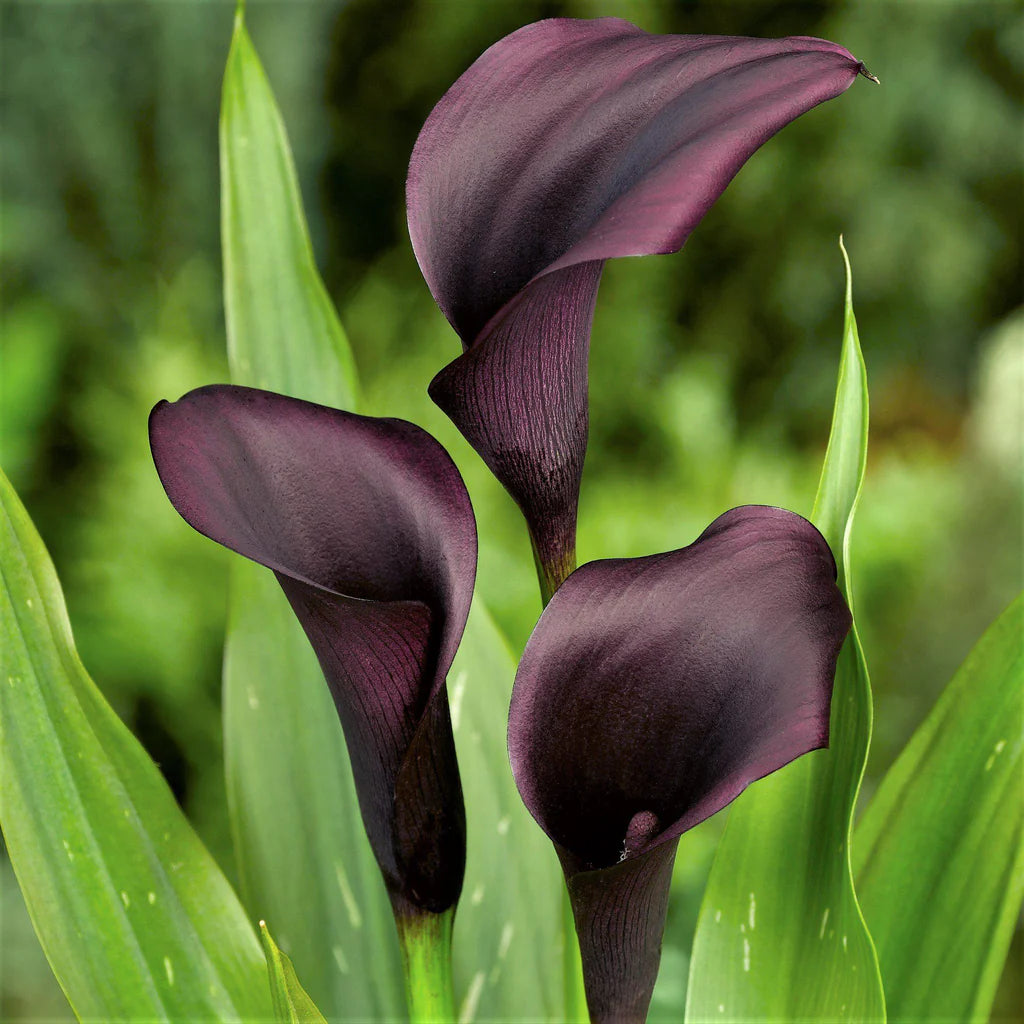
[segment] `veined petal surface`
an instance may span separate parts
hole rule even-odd
[[[587,435],[587,363],[590,329],[602,263],[606,258],[677,251],[750,154],[792,119],[846,90],[865,68],[846,49],[824,40],[801,37],[774,40],[715,36],[649,34],[618,18],[592,20],[552,19],[526,26],[494,44],[450,88],[426,120],[411,157],[407,186],[410,237],[425,278],[440,307],[461,337],[466,352],[435,377],[430,394],[463,432],[523,509],[542,562],[558,563],[570,548]],[[562,533],[550,538],[552,507]]]

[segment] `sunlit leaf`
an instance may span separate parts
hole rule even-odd
[[[895,1021],[987,1021],[1024,893],[1024,803],[1020,797],[1024,749],[1024,599],[1022,595],[985,633],[884,779],[856,831],[855,866],[861,903],[877,947],[890,1018]]]
[[[468,835],[467,868],[462,899],[456,916],[453,946],[456,988],[461,1020],[523,1020],[558,1019],[563,1006],[561,963],[562,922],[560,901],[555,896],[562,884],[560,868],[549,841],[530,816],[516,790],[506,751],[507,712],[516,662],[508,644],[480,603],[475,601],[449,680],[450,705],[466,804]]]
[[[233,566],[224,676],[225,740],[230,807],[245,900],[253,918],[265,919],[316,1002],[330,1018],[391,1018],[403,1015],[403,982],[390,908],[361,823],[340,723],[313,652],[272,573],[238,559]],[[221,112],[222,226],[227,323],[232,381],[351,410],[355,394],[355,375],[347,342],[315,266],[284,126],[265,75],[239,13],[226,69]]]
[[[260,934],[267,962],[271,995],[278,1024],[326,1024],[322,1015],[299,982],[290,959],[278,948],[264,922],[260,922]]]
[[[750,788],[734,805],[715,860],[702,905],[691,962],[687,1004],[687,1020],[735,1019],[867,1022],[885,1019],[885,1008],[874,949],[855,897],[850,864],[850,829],[871,733],[871,697],[867,671],[855,624],[839,658],[831,712],[830,749],[812,753]],[[852,289],[848,262],[844,337],[832,430],[812,518],[838,557],[840,586],[853,610],[849,573],[849,537],[866,459],[868,408],[866,377],[852,306]]]
[[[256,937],[235,894],[187,822],[155,765],[102,697],[78,659],[56,573],[41,540],[5,476],[0,474],[0,568],[3,576],[0,690],[0,769],[3,781],[0,821],[7,847],[39,939],[69,1001],[80,1019],[167,1021],[260,1019],[270,1011],[265,965]]]

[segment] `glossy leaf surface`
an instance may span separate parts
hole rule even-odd
[[[0,691],[0,766],[3,782],[0,816],[6,845],[42,947],[79,1019],[172,1021],[260,1019],[270,1013],[266,969],[256,936],[229,884],[184,817],[156,766],[103,698],[79,661],[54,567],[27,514],[7,480],[0,473],[0,555],[2,559],[2,687]]]
[[[855,865],[860,899],[878,951],[891,1021],[987,1021],[1024,893],[1024,807],[1021,786],[1024,757],[1024,599],[1022,595],[985,633],[884,779],[856,830]]]
[[[885,1018],[885,1008],[874,949],[857,904],[850,865],[850,831],[871,733],[871,699],[867,672],[855,625],[840,654],[832,703],[829,750],[815,752],[751,788],[733,807],[708,881],[695,936],[687,1000],[687,1020],[724,1019],[876,1022]],[[849,536],[866,460],[868,413],[866,375],[853,311],[849,264],[843,344],[832,429],[813,516],[837,556],[840,585],[855,613],[849,577]]]
[[[267,963],[271,996],[278,1024],[326,1024],[322,1015],[300,984],[290,959],[278,948],[264,922],[260,922],[260,935]]]
[[[404,1013],[402,974],[390,908],[362,826],[340,723],[314,653],[271,572],[238,559],[233,566],[224,673],[225,744],[232,823],[246,903],[254,918],[265,918],[278,943],[290,956],[315,1002],[332,1018],[400,1017]],[[239,16],[225,76],[221,116],[222,214],[226,310],[232,380],[343,408],[352,408],[356,389],[354,370],[346,339],[314,265],[291,156],[282,120],[258,57]]]

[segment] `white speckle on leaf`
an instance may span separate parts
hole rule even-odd
[[[361,912],[355,898],[342,863],[339,859],[335,864],[337,880],[350,922],[353,928],[358,929],[362,926]]]
[[[714,920],[717,924],[721,922],[722,913],[720,909],[716,911]]]
[[[258,710],[260,706],[260,700],[254,689],[251,686],[247,688],[247,702],[250,709],[254,711]]]
[[[993,766],[997,756],[1005,749],[1006,743],[1006,739],[1000,739],[995,745],[992,753],[987,760],[984,769],[986,772],[990,771]]]
[[[506,816],[500,819],[497,824],[497,830],[498,834],[504,836],[509,832],[510,824],[510,819]]]
[[[130,899],[127,893],[123,889],[120,893],[120,897],[126,910],[130,907]]]
[[[824,940],[826,928],[830,912],[830,908],[826,907],[823,914],[819,932],[819,939]]]
[[[74,861],[75,855],[70,846],[69,842],[66,839],[62,841],[62,844],[68,857],[69,861]]]
[[[470,898],[473,905],[478,905],[482,902],[485,890],[484,884],[480,883],[475,886]]]
[[[725,1012],[725,1008],[724,1004],[719,1004],[718,1007],[718,1011],[719,1013],[723,1013]]]
[[[168,956],[164,956],[163,961],[166,976],[170,986],[174,986],[174,971],[172,963]]]
[[[511,922],[507,922],[503,927],[499,943],[498,952],[498,957],[500,961],[506,957],[510,947],[514,933],[514,926]]]
[[[756,904],[755,895],[752,891],[749,895],[748,918],[748,925],[751,930],[754,930],[755,926]]]
[[[460,1024],[469,1024],[474,1020],[486,977],[482,971],[478,971],[472,978],[461,1006],[458,1020]]]
[[[346,975],[350,973],[350,967],[344,952],[341,946],[336,944],[332,946],[332,954],[340,972]]]
[[[453,731],[457,732],[459,727],[461,716],[461,707],[464,695],[467,678],[467,673],[461,670],[457,675],[450,689],[450,714]]]
[[[26,600],[26,606],[30,609],[34,608],[33,607],[33,600],[30,598]]]
[[[751,960],[750,955],[751,949],[749,940],[746,938],[743,939],[743,970],[749,973]]]
[[[155,892],[149,891],[147,895],[147,899],[149,904],[154,905],[156,901],[157,897]]]
[[[842,937],[842,944],[844,952],[846,952],[848,948],[847,935],[844,934]]]

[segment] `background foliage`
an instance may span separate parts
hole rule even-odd
[[[425,393],[426,382],[459,348],[415,268],[404,225],[404,169],[419,126],[438,97],[484,47],[520,24],[543,16],[619,14],[652,31],[822,35],[848,46],[880,78],[805,116],[756,154],[679,255],[610,263],[599,298],[592,357],[592,431],[581,504],[580,557],[642,554],[685,545],[719,512],[741,502],[777,503],[808,515],[827,435],[841,334],[842,268],[834,240],[843,231],[855,266],[857,311],[873,397],[869,467],[853,540],[858,616],[875,689],[876,733],[866,786],[868,794],[984,628],[1021,585],[1022,313],[1020,309],[1020,144],[1015,112],[1024,75],[1024,16],[1013,3],[730,4],[579,0],[564,3],[353,0],[352,4],[254,3],[247,18],[288,124],[318,259],[353,346],[365,389],[363,410],[416,420],[449,447],[467,478],[481,528],[480,592],[519,650],[539,610],[528,545],[518,512]],[[220,291],[217,130],[220,83],[233,19],[230,3],[3,4],[1,9],[4,149],[0,171],[4,294],[0,458],[55,558],[83,661],[162,768],[201,834],[231,876],[223,781],[219,687],[227,570],[225,554],[184,527],[164,498],[149,459],[144,422],[155,401],[227,376]],[[67,1015],[4,868],[1,1016],[6,1020]],[[715,819],[682,843],[664,959],[673,980],[656,993],[655,1008],[678,1006],[696,910],[721,822]],[[1021,1003],[1019,935],[998,1005],[1006,1015]]]

